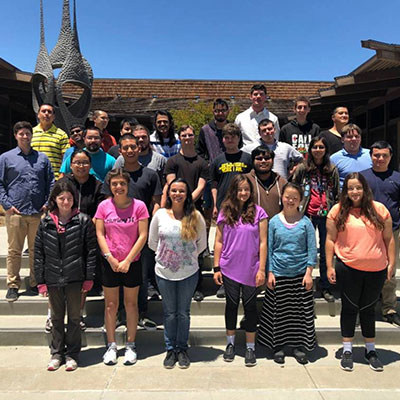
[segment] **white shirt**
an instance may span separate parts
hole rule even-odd
[[[241,130],[242,134],[243,142],[244,146],[253,143],[259,143],[259,132],[258,125],[261,120],[265,119],[269,119],[274,123],[275,131],[275,139],[277,139],[278,141],[280,129],[278,119],[276,115],[270,112],[265,108],[261,112],[257,113],[251,107],[236,116],[235,124],[239,126]]]

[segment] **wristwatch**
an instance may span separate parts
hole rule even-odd
[[[110,251],[109,253],[104,253],[103,256],[105,259],[108,259],[111,255]]]

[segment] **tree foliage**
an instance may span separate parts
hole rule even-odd
[[[213,102],[198,101],[194,101],[184,109],[178,110],[174,109],[170,110],[171,113],[174,119],[175,128],[178,130],[180,126],[187,124],[194,127],[196,136],[197,136],[202,126],[210,122],[214,118],[213,111]],[[228,117],[228,121],[233,121],[240,110],[238,105],[233,105],[233,107],[230,107],[230,111]]]

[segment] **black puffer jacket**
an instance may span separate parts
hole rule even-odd
[[[96,263],[97,244],[94,226],[90,217],[82,212],[72,217],[70,221],[65,225],[65,231],[63,240],[58,233],[56,224],[49,215],[42,219],[38,229],[35,241],[35,252],[34,267],[35,277],[38,284],[44,284],[51,286],[63,287],[70,283],[94,279],[94,274]]]

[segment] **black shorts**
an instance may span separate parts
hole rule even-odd
[[[142,268],[140,260],[135,262],[131,263],[129,269],[127,273],[118,272],[114,272],[111,267],[107,260],[103,259],[102,268],[102,285],[105,287],[118,287],[122,286],[132,288],[142,285]]]

